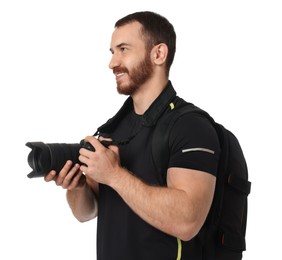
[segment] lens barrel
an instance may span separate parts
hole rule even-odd
[[[46,144],[42,142],[29,142],[25,145],[32,149],[28,156],[28,163],[32,170],[27,176],[30,178],[38,177],[42,177],[49,173],[51,170],[55,170],[58,174],[65,164],[67,160],[72,160],[73,164],[80,163],[78,159],[79,155],[79,150],[82,146],[78,143],[71,144],[63,143],[48,143]]]

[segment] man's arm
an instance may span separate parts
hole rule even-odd
[[[71,209],[74,216],[81,222],[89,221],[90,220],[96,217],[98,212],[98,205],[96,192],[93,189],[86,181],[82,186],[72,190],[67,190],[66,197],[67,195],[67,201]]]
[[[72,162],[68,161],[62,169],[57,175],[55,171],[52,171],[45,177],[45,181],[49,182],[51,181],[55,181],[57,185],[67,190],[66,197],[67,195],[67,201],[74,215],[80,222],[84,222],[92,219],[97,216],[98,208],[97,198],[98,190],[98,184],[86,178],[79,169],[80,166],[77,164],[72,167]]]
[[[89,137],[85,139],[90,142],[95,148],[97,152],[92,152],[85,149],[81,150],[80,161],[89,166],[81,166],[81,170],[85,172],[88,177],[99,183],[105,184],[116,190],[119,194],[135,213],[148,223],[160,230],[183,240],[190,240],[198,233],[206,218],[212,202],[215,186],[215,176],[204,172],[189,169],[179,168],[170,168],[168,171],[167,183],[169,187],[157,187],[148,185],[139,179],[127,170],[120,166],[118,148],[112,145],[107,149],[93,137]]]
[[[125,170],[121,169],[119,181],[113,182],[111,185],[120,195],[136,214],[151,225],[164,232],[179,238],[182,240],[187,241],[191,239],[198,233],[206,218],[212,202],[215,184],[215,177],[207,173],[194,170],[179,168],[170,168],[168,171],[168,177],[167,179],[168,187],[154,187],[146,184]]]

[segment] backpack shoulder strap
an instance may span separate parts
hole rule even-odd
[[[247,165],[239,142],[235,135],[223,126],[215,121],[208,113],[192,104],[184,101],[178,98],[182,102],[177,102],[170,104],[170,108],[166,110],[162,117],[158,121],[153,135],[152,146],[153,158],[155,166],[163,182],[162,184],[166,186],[166,173],[168,165],[169,155],[169,136],[171,130],[178,118],[187,113],[194,113],[201,114],[209,120],[216,130],[221,148],[221,153],[218,168],[215,192],[212,206],[205,224],[202,229],[200,234],[204,240],[204,248],[205,256],[203,259],[235,259],[237,260],[242,258],[242,251],[246,250],[245,240],[245,236],[247,216],[247,197],[250,192],[251,184],[248,180],[248,174]],[[230,258],[232,254],[235,258]],[[208,257],[213,255],[213,258]]]
[[[202,115],[209,119],[213,123],[214,121],[212,117],[205,111],[191,103],[189,103],[178,97],[177,96],[175,102],[170,103],[170,107],[165,111],[163,115],[158,121],[155,128],[153,136],[152,145],[153,160],[156,168],[159,174],[165,174],[167,169],[169,157],[169,138],[170,132],[174,125],[177,120],[178,119],[185,114],[192,113],[197,113]],[[166,179],[163,175],[163,184],[166,184]]]

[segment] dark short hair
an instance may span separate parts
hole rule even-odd
[[[173,62],[176,49],[176,34],[173,25],[164,17],[154,12],[146,11],[141,12],[136,12],[128,15],[118,20],[115,24],[115,28],[137,21],[141,24],[143,28],[142,32],[146,38],[146,47],[150,49],[154,46],[160,43],[166,44],[168,48],[168,54],[166,64],[167,76],[171,66]]]

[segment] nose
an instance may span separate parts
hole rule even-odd
[[[117,56],[118,55],[112,54],[112,57],[109,63],[109,67],[110,69],[114,69],[114,68],[119,66],[120,64],[119,60]]]

